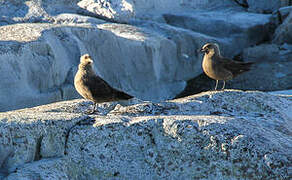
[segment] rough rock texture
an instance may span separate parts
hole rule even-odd
[[[271,28],[270,15],[257,14],[253,13],[240,12],[216,11],[200,11],[196,12],[189,13],[169,14],[164,14],[164,18],[167,24],[180,27],[185,29],[189,29],[193,31],[208,35],[215,38],[219,39],[220,48],[222,52],[225,56],[232,57],[240,53],[243,48],[260,43],[268,39],[271,32]],[[220,43],[220,39],[224,43]]]
[[[252,12],[263,13],[271,13],[276,10],[280,8],[280,7],[292,5],[292,2],[289,0],[246,0],[248,7],[249,7],[248,10]]]
[[[288,7],[283,7],[277,10],[272,13],[272,21],[274,21],[274,23],[278,25],[282,24],[285,19],[287,18],[290,13],[291,11],[292,13],[292,6],[286,6]]]
[[[247,73],[240,76],[229,82],[229,86],[228,87],[240,89],[254,89],[266,91],[271,91],[287,89],[292,89],[292,72],[290,67],[292,66],[292,45],[284,44],[285,45],[267,44],[263,44],[261,45],[252,47],[244,49],[242,54],[242,58],[247,61],[251,61],[255,63],[254,67]]]
[[[16,0],[0,0],[0,59],[1,63],[0,72],[1,79],[0,84],[0,111],[5,111],[27,107],[79,97],[73,87],[73,81],[80,55],[87,52],[96,60],[96,72],[113,86],[141,99],[156,101],[174,98],[184,90],[190,80],[195,79],[194,85],[201,87],[190,93],[197,92],[203,89],[209,89],[209,79],[197,80],[202,73],[201,64],[202,56],[196,52],[206,42],[216,42],[220,45],[223,55],[232,58],[243,53],[244,49],[264,43],[269,43],[272,36],[276,44],[290,43],[289,39],[290,31],[285,30],[290,26],[287,7],[292,2],[287,0],[282,1],[222,0],[203,1],[199,0],[167,0],[145,0],[141,1],[131,0],[34,0],[27,1]],[[274,70],[286,75],[288,66]],[[246,82],[242,81],[239,85],[233,87],[245,87]],[[263,89],[260,90],[280,90],[280,88]],[[275,14],[259,14],[258,12],[271,13]],[[257,83],[254,87],[261,86]]]
[[[83,100],[66,101],[34,108],[8,112],[0,114],[0,145],[1,157],[0,161],[2,177],[9,180],[22,179],[144,179],[287,179],[291,176],[292,158],[292,103],[291,99],[254,91],[247,92],[231,90],[207,92],[175,100],[156,103],[144,102],[126,106],[118,104],[114,108],[109,104],[99,104],[100,112],[109,111],[106,116],[96,115],[85,115],[81,113],[89,107],[89,103]]]
[[[289,43],[287,44],[292,44],[292,11],[290,11],[290,13],[288,17],[284,20],[283,24],[282,24],[277,28],[275,33],[274,36],[273,42],[278,44]]]
[[[89,53],[95,61],[97,72],[107,81],[113,86],[123,90],[140,98],[157,100],[171,98],[184,89],[186,80],[201,73],[200,62],[197,52],[193,52],[194,61],[186,60],[182,55],[182,51],[187,53],[199,48],[207,38],[197,33],[194,33],[180,29],[168,27],[163,25],[155,27],[161,29],[164,33],[156,33],[150,28],[141,28],[129,25],[117,24],[96,24],[97,27],[91,27],[94,25],[84,23],[77,25],[68,24],[64,25],[41,23],[43,24],[21,24],[5,26],[0,27],[1,36],[0,57],[2,61],[2,65],[0,68],[0,74],[3,74],[4,80],[0,82],[1,95],[0,108],[3,111],[15,108],[20,108],[42,104],[69,98],[77,97],[76,93],[72,85],[80,55],[85,53]],[[167,39],[174,36],[175,40]]]
[[[218,0],[207,1],[197,0],[179,0],[181,1],[173,0],[146,0],[142,1],[128,0],[83,0],[78,3],[78,6],[91,12],[98,15],[120,22],[126,22],[132,19],[138,18],[147,19],[155,19],[159,16],[166,13],[180,12],[185,12],[187,11],[192,12],[195,10],[201,10],[201,9],[210,11],[217,10],[226,10],[239,11],[244,12],[246,8],[249,12],[262,13],[271,13],[281,7],[292,5],[291,1],[287,0],[230,0],[226,1]]]
[[[84,0],[79,3],[89,3],[93,6],[99,6],[100,11],[93,11],[102,16],[104,16],[113,19],[117,21],[129,21],[135,19],[159,19],[160,16],[165,13],[176,12],[183,12],[196,10],[201,9],[208,10],[212,10],[222,8],[229,8],[229,9],[242,11],[243,9],[239,6],[233,1],[225,1],[215,0],[211,1],[191,0],[193,1],[185,0],[178,1],[176,0],[146,0],[142,1],[128,0],[94,0],[94,4],[92,0]],[[90,11],[90,7],[84,8]],[[103,11],[108,12],[103,14]],[[127,15],[125,19],[125,14]],[[99,5],[102,4],[102,6]]]
[[[269,16],[261,15],[260,21],[254,21],[246,20],[247,24],[238,23],[234,20],[232,24],[235,30],[228,33],[228,37],[214,37],[215,33],[211,30],[204,34],[198,30],[198,32],[154,22],[139,21],[132,25],[109,23],[93,18],[69,14],[62,14],[55,17],[55,24],[47,23],[27,23],[3,26],[0,27],[0,58],[2,62],[0,73],[5,80],[1,81],[0,111],[33,106],[63,100],[78,96],[73,87],[73,79],[81,54],[88,53],[94,58],[97,71],[101,76],[113,86],[123,90],[141,99],[159,100],[173,98],[185,88],[186,81],[202,73],[201,66],[201,55],[196,52],[206,41],[212,40],[217,42],[224,47],[223,52],[231,56],[237,53],[243,48],[261,41],[265,38],[269,23]],[[239,39],[247,42],[240,44],[236,43]],[[259,31],[263,31],[260,35],[255,38]],[[223,29],[225,23],[222,23]]]
[[[251,47],[244,49],[240,55],[240,59],[247,61],[255,62],[250,71],[239,76],[227,82],[225,87],[230,88],[245,90],[253,90],[253,89],[265,91],[272,91],[287,90],[292,89],[292,75],[291,71],[292,61],[292,45],[290,44],[276,45],[278,44],[263,44]],[[203,74],[193,79],[188,81],[187,86],[184,91],[180,93],[177,97],[181,97],[204,91],[213,89],[215,86],[215,81],[211,79],[204,74]],[[220,82],[219,86],[220,88],[222,84]]]
[[[268,93],[270,93],[274,95],[282,96],[292,99],[292,90],[285,90],[281,91],[273,91]]]
[[[218,0],[210,2],[206,1],[206,2],[199,0],[192,1],[184,0],[180,1],[172,0],[165,1],[161,0],[146,0],[142,1],[126,0],[50,0],[38,0],[24,1],[20,0],[8,1],[2,0],[0,3],[0,10],[2,17],[0,17],[0,24],[7,24],[25,22],[41,22],[39,21],[49,22],[53,21],[55,16],[62,13],[70,13],[88,15],[106,19],[109,20],[119,22],[126,22],[131,19],[140,18],[151,18],[154,14],[158,15],[167,12],[198,9],[215,9],[224,7],[239,10],[242,8],[232,1],[224,1]]]
[[[114,20],[120,22],[126,22],[130,19],[135,17],[135,12],[133,6],[133,5],[130,1],[122,0],[116,0],[112,1],[106,0],[82,0],[77,4],[82,8],[88,10],[88,11],[106,18]]]

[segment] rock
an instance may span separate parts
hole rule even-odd
[[[0,98],[1,100],[0,107],[1,111],[18,108],[28,107],[61,100],[63,92],[62,87],[66,87],[70,77],[70,72],[73,73],[71,66],[78,63],[78,53],[65,48],[68,43],[75,43],[71,40],[63,41],[62,44],[58,38],[66,38],[64,34],[57,30],[46,33],[43,32],[56,26],[48,24],[16,24],[18,25],[4,26],[0,27],[1,36],[0,49],[1,69],[0,67],[1,77],[4,79],[0,82],[1,92]],[[60,58],[60,62],[56,60]],[[71,58],[66,58],[67,55]],[[42,38],[41,36],[46,36]]]
[[[290,98],[292,101],[292,90],[285,90],[281,91],[276,91],[268,92],[274,95],[283,96],[287,98]]]
[[[4,180],[24,180],[51,179],[58,179],[67,180],[72,179],[70,171],[68,164],[68,163],[65,159],[61,158],[53,158],[49,159],[44,159],[34,162],[27,164],[26,166],[16,170],[14,173],[9,174],[9,176]]]
[[[248,5],[247,0],[234,0],[237,4],[245,8],[248,8]]]
[[[255,91],[247,92],[232,90],[209,92],[174,100],[157,103],[146,102],[128,106],[118,105],[105,116],[93,115],[88,116],[81,113],[90,105],[83,100],[66,101],[29,109],[0,113],[0,146],[1,154],[6,154],[0,158],[1,170],[5,172],[6,179],[32,179],[36,176],[40,179],[130,179],[161,179],[165,178],[178,179],[232,179],[236,178],[245,179],[288,179],[292,160],[292,141],[291,137],[292,113],[292,101],[286,98]]]
[[[291,5],[291,1],[287,0],[246,0],[249,8],[248,7],[248,11],[259,13],[271,13],[276,10],[277,10],[281,7],[287,6]]]
[[[273,43],[280,44],[286,43],[291,44],[292,44],[292,12],[290,12],[289,16],[285,19],[283,23],[276,29],[274,36]]]
[[[128,22],[134,19],[155,19],[156,16],[160,16],[165,13],[176,12],[180,12],[191,11],[191,12],[195,9],[206,9],[211,10],[225,7],[225,8],[240,10],[242,9],[234,2],[232,1],[223,1],[217,0],[210,2],[206,2],[198,0],[190,1],[186,0],[176,1],[177,0],[164,1],[158,0],[136,1],[128,0],[130,1],[118,0],[82,0],[77,4],[81,7],[93,13],[113,20],[119,22]]]
[[[257,46],[251,47],[244,49],[242,53],[238,56],[238,60],[242,60],[246,62],[255,62],[250,71],[246,72],[239,76],[231,80],[226,82],[226,87],[229,88],[245,90],[277,91],[284,90],[292,89],[292,80],[290,66],[291,68],[292,50],[292,46],[288,44],[281,45],[273,44],[262,44]],[[204,74],[199,76],[188,81],[185,90],[176,97],[182,97],[204,91],[213,89],[215,85],[215,82]],[[220,88],[221,82],[219,86]]]
[[[1,76],[5,77],[0,83],[0,111],[5,111],[13,109],[36,106],[42,104],[79,97],[73,87],[73,80],[79,60],[81,54],[88,53],[95,59],[97,73],[113,86],[141,99],[158,101],[173,98],[185,88],[186,81],[201,74],[201,55],[196,52],[206,41],[217,41],[223,48],[223,54],[231,56],[237,54],[245,47],[263,40],[265,33],[258,34],[258,31],[264,31],[268,26],[268,15],[254,17],[262,20],[252,20],[253,15],[247,19],[248,25],[244,25],[243,22],[237,24],[234,19],[234,31],[217,37],[215,32],[209,31],[204,34],[198,28],[197,32],[156,22],[136,21],[131,25],[110,23],[90,17],[71,14],[61,14],[53,17],[54,23],[29,23],[1,26],[0,31],[2,35],[0,39],[0,57],[2,64],[0,71]],[[227,17],[222,13],[218,13],[219,20]],[[229,26],[227,22],[222,22],[222,27]],[[244,18],[245,14],[234,16]],[[242,45],[236,42],[242,40]],[[201,18],[205,17],[201,13]]]
[[[106,22],[100,19],[88,16],[84,16],[76,14],[68,13],[63,13],[58,15],[57,15],[52,18],[53,23],[56,24],[74,25],[75,24],[99,24],[104,23]]]
[[[118,22],[128,22],[130,18],[134,18],[135,14],[134,9],[132,3],[129,2],[124,0],[116,0],[112,1],[106,0],[82,0],[77,4],[82,8],[88,10],[88,11],[106,18],[111,19]]]
[[[166,23],[171,25],[176,26],[187,29],[214,37],[221,38],[226,40],[231,39],[222,49],[223,53],[227,56],[231,57],[240,53],[244,47],[248,47],[252,45],[258,44],[266,40],[270,36],[271,30],[270,15],[257,14],[253,13],[240,12],[228,11],[200,11],[196,12],[190,13],[166,14],[164,16]],[[222,47],[221,43],[219,47]]]
[[[283,23],[283,22],[290,13],[291,11],[292,13],[292,6],[286,6],[288,7],[283,7],[273,12],[272,17],[272,18],[275,23],[275,24],[279,25]]]
[[[69,0],[71,1],[65,0],[54,1],[48,0],[39,0],[27,1],[15,0],[13,1],[0,1],[0,9],[1,13],[0,20],[0,25],[4,25],[18,23],[22,23],[27,22],[27,23],[50,22],[54,22],[55,16],[66,13],[76,14],[83,15],[87,15],[91,13],[76,5],[80,0]],[[90,15],[94,16],[93,14]]]
[[[129,1],[121,0],[82,0],[78,2],[74,2],[68,7],[63,7],[70,10],[66,10],[71,12],[75,11],[76,13],[102,17],[115,22],[123,22],[121,23],[129,22],[134,19],[155,20],[160,19],[156,17],[164,14],[173,13],[190,12],[191,14],[195,10],[203,10],[212,11],[225,10],[239,12],[245,12],[247,8],[249,12],[258,13],[271,13],[277,10],[282,7],[292,5],[289,0],[240,0],[226,1],[214,0],[211,2],[207,1],[195,0],[190,1],[188,0],[183,0],[179,1],[173,0],[166,1],[156,0],[139,1],[127,0]],[[54,11],[60,12],[58,6],[63,6],[62,0],[60,5],[53,4],[48,1],[43,0],[48,8],[50,3],[50,12],[47,8],[41,7],[49,16],[53,16]]]
[[[1,157],[0,161],[2,170],[5,174],[14,172],[24,164],[37,161],[43,158],[53,158],[62,156],[65,152],[66,132],[79,121],[88,118],[77,114],[64,113],[66,114],[44,112],[36,114],[39,110],[35,109],[35,111],[26,111],[25,119],[20,117],[23,115],[22,111],[9,113],[1,114],[1,128],[0,132],[1,136],[0,143],[0,147]],[[19,119],[19,121],[15,121],[15,119]]]
[[[4,111],[34,106],[47,103],[79,97],[72,84],[79,58],[82,53],[89,53],[96,61],[96,67],[97,73],[113,86],[139,98],[145,100],[159,101],[176,97],[186,86],[188,80],[195,78],[202,73],[201,66],[202,57],[195,51],[208,41],[217,42],[222,48],[222,54],[231,58],[241,53],[244,48],[268,41],[274,30],[274,25],[270,15],[248,13],[242,5],[247,1],[196,1],[182,0],[163,1],[151,0],[144,1],[120,0],[68,0],[53,1],[49,0],[27,1],[0,1],[0,34],[0,59],[3,65],[0,69],[0,74],[3,79],[0,83],[0,111]],[[118,24],[112,22],[123,22]]]
[[[20,24],[0,27],[1,35],[1,42],[0,57],[2,64],[0,69],[0,73],[4,80],[0,82],[1,85],[0,106],[1,111],[38,105],[71,98],[78,97],[73,87],[73,80],[79,60],[80,55],[84,53],[89,53],[95,59],[98,72],[101,76],[115,87],[119,87],[143,99],[151,99],[156,100],[170,98],[174,97],[178,93],[185,87],[185,80],[197,75],[201,72],[200,67],[200,61],[193,61],[185,60],[182,56],[182,52],[192,52],[193,58],[197,58],[198,54],[193,50],[199,48],[207,38],[195,33],[188,32],[178,29],[164,27],[164,31],[169,31],[168,35],[156,33],[150,29],[134,27],[134,26],[118,24],[103,24],[93,28],[93,24],[84,23],[76,24],[72,27],[73,22],[62,25],[41,23],[43,24]],[[167,38],[176,35],[177,41],[171,40]],[[66,18],[62,17],[58,20],[67,22]],[[169,49],[172,49],[172,53],[170,58]],[[182,66],[187,68],[177,68]],[[191,44],[186,44],[191,41]]]
[[[237,10],[244,10],[233,1],[222,1],[218,0],[210,2],[206,2],[199,0],[192,1],[184,0],[179,1],[173,0],[169,1],[153,0],[142,1],[124,0],[69,0],[71,1],[64,0],[56,1],[46,0],[24,1],[16,0],[14,1],[0,1],[0,11],[2,16],[0,18],[0,25],[4,25],[16,23],[31,22],[53,22],[54,17],[63,13],[70,13],[82,15],[88,15],[93,17],[97,17],[116,22],[128,22],[133,19],[147,18],[151,18],[157,15],[161,15],[163,13],[168,13],[176,11],[192,11],[195,9],[204,9],[215,10],[219,8],[227,8]]]
[[[248,48],[243,51],[242,58],[246,61],[252,61],[256,63],[252,69],[248,72],[244,74],[240,77],[236,78],[230,82],[230,87],[240,89],[249,89],[267,91],[271,91],[291,89],[292,87],[292,80],[290,67],[292,66],[292,61],[291,63],[292,55],[292,46],[281,46],[274,44],[263,44],[258,46]]]

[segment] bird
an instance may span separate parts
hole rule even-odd
[[[199,50],[204,53],[204,57],[202,63],[202,67],[205,74],[209,77],[215,80],[216,80],[215,90],[217,90],[217,88],[219,80],[223,80],[223,86],[221,90],[224,90],[225,86],[225,81],[230,80],[243,73],[250,70],[254,62],[245,62],[235,61],[231,59],[222,56],[220,52],[219,45],[216,43],[207,43]]]
[[[84,98],[88,100],[91,100],[94,104],[93,109],[90,113],[94,113],[97,105],[97,103],[108,102],[123,100],[127,100],[132,98],[134,97],[124,92],[118,90],[112,87],[105,81],[100,77],[95,74],[93,67],[93,63],[94,63],[90,55],[89,54],[85,54],[80,57],[80,63],[78,66],[78,70],[74,78],[74,84],[75,88],[80,95]]]

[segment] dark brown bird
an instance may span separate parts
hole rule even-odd
[[[84,98],[90,100],[94,102],[94,107],[92,112],[90,112],[94,114],[97,103],[108,102],[122,100],[127,100],[133,98],[132,96],[120,91],[113,88],[105,81],[95,74],[94,70],[93,69],[93,61],[89,55],[85,54],[86,55],[81,56],[80,61],[77,72],[74,79],[74,85],[78,93]]]
[[[219,80],[223,80],[223,85],[222,90],[224,90],[225,86],[225,81],[230,80],[242,73],[249,71],[253,62],[241,62],[232,60],[221,56],[220,50],[218,44],[214,43],[207,43],[202,47],[200,51],[205,53],[204,56],[203,60],[202,65],[203,70],[207,76],[211,78],[216,80],[216,83],[215,90],[217,90],[218,82]]]

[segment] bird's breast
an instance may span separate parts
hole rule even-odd
[[[209,77],[216,80],[225,80],[230,79],[230,72],[226,71],[222,65],[215,60],[209,57],[207,57],[205,56],[203,60],[202,67],[205,74]]]
[[[86,79],[86,75],[83,73],[79,71],[78,71],[75,76],[74,80],[74,84],[75,88],[79,94],[83,97],[87,99],[92,99],[91,97],[91,93],[86,85],[85,81]]]
[[[214,70],[215,70],[213,66],[214,66],[213,62],[212,62],[211,58],[209,58],[205,56],[204,57],[202,64],[202,67],[205,74],[210,77],[213,78],[214,74]]]

